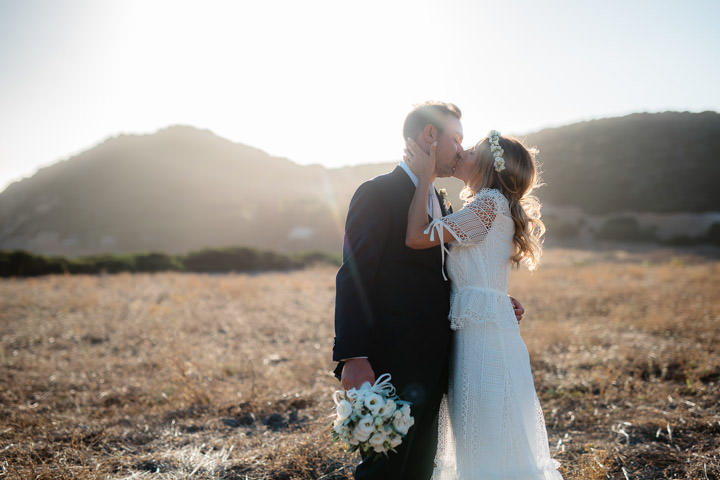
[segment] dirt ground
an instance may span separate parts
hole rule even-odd
[[[55,276],[0,280],[0,478],[107,478],[350,479],[355,458],[330,441],[331,393],[339,386],[331,374],[335,269],[319,267],[298,272],[245,275],[164,274],[84,276]],[[537,390],[545,413],[552,453],[561,463],[565,479],[720,479],[720,261],[666,250],[649,252],[550,250],[539,272],[514,271],[510,290],[528,309],[520,328],[530,351]]]

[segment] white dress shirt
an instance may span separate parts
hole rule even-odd
[[[435,192],[434,182],[430,187],[428,194],[427,209],[428,214],[434,219],[442,217],[442,212],[438,198]],[[399,165],[408,176],[417,188],[418,183],[418,178],[404,160]]]

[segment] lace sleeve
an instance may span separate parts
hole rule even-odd
[[[477,244],[483,242],[491,228],[494,221],[497,215],[497,205],[495,195],[486,193],[481,190],[472,201],[459,211],[441,218],[436,221],[443,225],[446,230],[450,232],[457,243],[462,245],[471,244]]]

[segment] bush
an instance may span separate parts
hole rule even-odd
[[[303,264],[288,257],[273,252],[261,251],[246,247],[230,247],[217,249],[205,249],[189,253],[181,260],[187,271],[204,272],[216,272],[274,270],[285,270],[302,267]]]
[[[553,214],[552,214],[542,216],[542,220],[546,228],[546,237],[555,240],[566,240],[577,237],[579,235],[581,228],[585,223],[585,219],[581,217],[575,222],[566,221]]]
[[[56,273],[64,273],[68,271],[68,261],[60,257],[46,257],[33,254],[23,250],[15,250],[13,251],[0,251],[0,277],[19,276],[33,276]]]
[[[655,227],[641,228],[635,218],[629,217],[618,217],[607,220],[595,233],[596,239],[623,241],[656,241]]]
[[[305,266],[316,264],[326,264],[336,266],[340,266],[342,263],[342,253],[333,253],[313,251],[314,252],[303,252],[293,255],[293,258]]]
[[[664,241],[665,244],[675,246],[687,246],[696,245],[702,243],[703,237],[692,237],[682,234],[684,235],[677,235],[670,238]]]
[[[195,251],[183,256],[170,255],[158,252],[150,252],[131,255],[102,254],[71,259],[60,257],[46,257],[21,250],[9,251],[0,251],[0,277],[21,276],[32,276],[48,274],[88,274],[134,272],[184,271],[197,272],[245,272],[275,270],[292,270],[316,263],[340,264],[340,255],[322,252],[307,252],[291,255],[286,255],[244,247],[228,247]]]
[[[133,257],[128,255],[122,256],[123,255],[102,254],[100,255],[88,256],[70,260],[69,265],[69,273],[78,274],[116,273],[125,272],[135,272],[135,262]]]
[[[184,269],[182,262],[175,256],[157,252],[146,253],[136,254],[134,257],[135,271],[140,272],[178,271]]]

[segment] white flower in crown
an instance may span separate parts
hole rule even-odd
[[[499,143],[500,136],[500,132],[493,130],[488,134],[488,137],[491,151],[494,157],[494,168],[496,172],[502,172],[505,168],[505,162],[502,156],[504,154],[504,150],[502,148]]]

